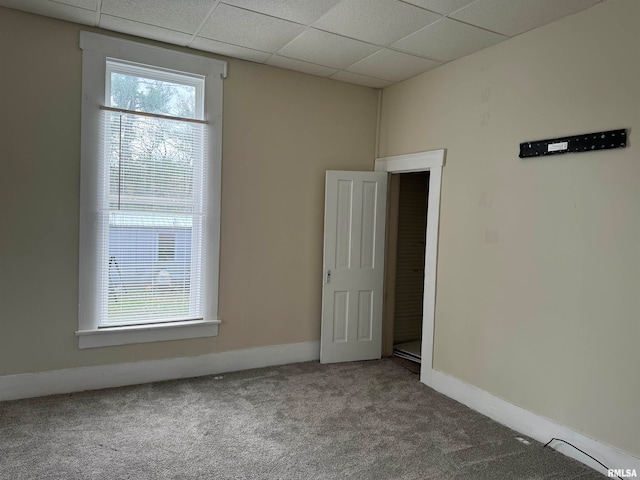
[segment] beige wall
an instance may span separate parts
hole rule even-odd
[[[640,380],[637,350],[640,343],[640,165],[632,131],[640,124],[640,66],[638,62],[640,1],[610,0],[589,10],[385,90],[380,145],[382,155],[447,148],[443,180],[436,320],[435,367],[488,391],[640,457]],[[0,8],[0,369],[0,375],[180,356],[319,339],[322,239],[323,175],[325,169],[372,169],[377,97],[373,90],[231,59],[225,84],[220,311],[223,322],[219,337],[85,350],[77,349],[78,237],[81,64],[78,37],[80,26]],[[516,158],[520,141],[623,127],[632,129],[629,149],[528,160]]]
[[[448,150],[443,171],[436,308],[434,367],[509,401],[640,457],[640,165],[637,135],[640,131],[640,28],[640,2],[633,0],[610,0],[595,7],[384,90],[380,144],[380,156],[443,148]],[[630,128],[630,143],[627,149],[519,160],[519,142],[618,128]]]
[[[376,90],[236,60],[229,59],[229,78],[225,80],[220,305],[221,326],[219,337],[83,350],[77,348],[78,258],[78,221],[79,203],[81,56],[78,25],[0,8],[0,375],[42,371],[72,367],[193,355],[260,346],[319,340],[320,332],[324,171],[328,169],[371,170],[373,165],[377,104]]]

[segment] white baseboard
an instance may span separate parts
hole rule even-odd
[[[435,370],[431,370],[430,375],[422,375],[422,382],[437,391],[465,405],[514,430],[543,443],[547,443],[552,438],[560,438],[569,442],[588,453],[612,469],[635,469],[640,476],[640,459],[619,450],[611,446],[590,438],[563,425],[494,396],[487,392],[451,376]],[[570,446],[556,441],[549,446],[567,456],[575,459],[606,475],[609,472],[596,462]]]
[[[192,377],[230,372],[276,365],[319,360],[319,341],[271,346],[239,350],[189,357],[75,368],[36,373],[0,376],[0,401],[74,392]]]

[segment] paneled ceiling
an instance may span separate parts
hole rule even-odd
[[[588,8],[603,0],[4,0],[0,0],[2,6],[201,50],[366,86],[382,88],[490,46],[563,17]]]

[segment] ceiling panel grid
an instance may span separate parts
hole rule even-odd
[[[533,29],[590,7],[603,0],[245,0],[0,0],[2,6],[196,49],[375,88],[383,88]]]

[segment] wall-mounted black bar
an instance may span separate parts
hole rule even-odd
[[[519,157],[523,158],[571,153],[576,153],[588,151],[621,148],[626,147],[627,136],[626,129],[615,130],[585,134],[546,140],[541,140],[521,143]]]

